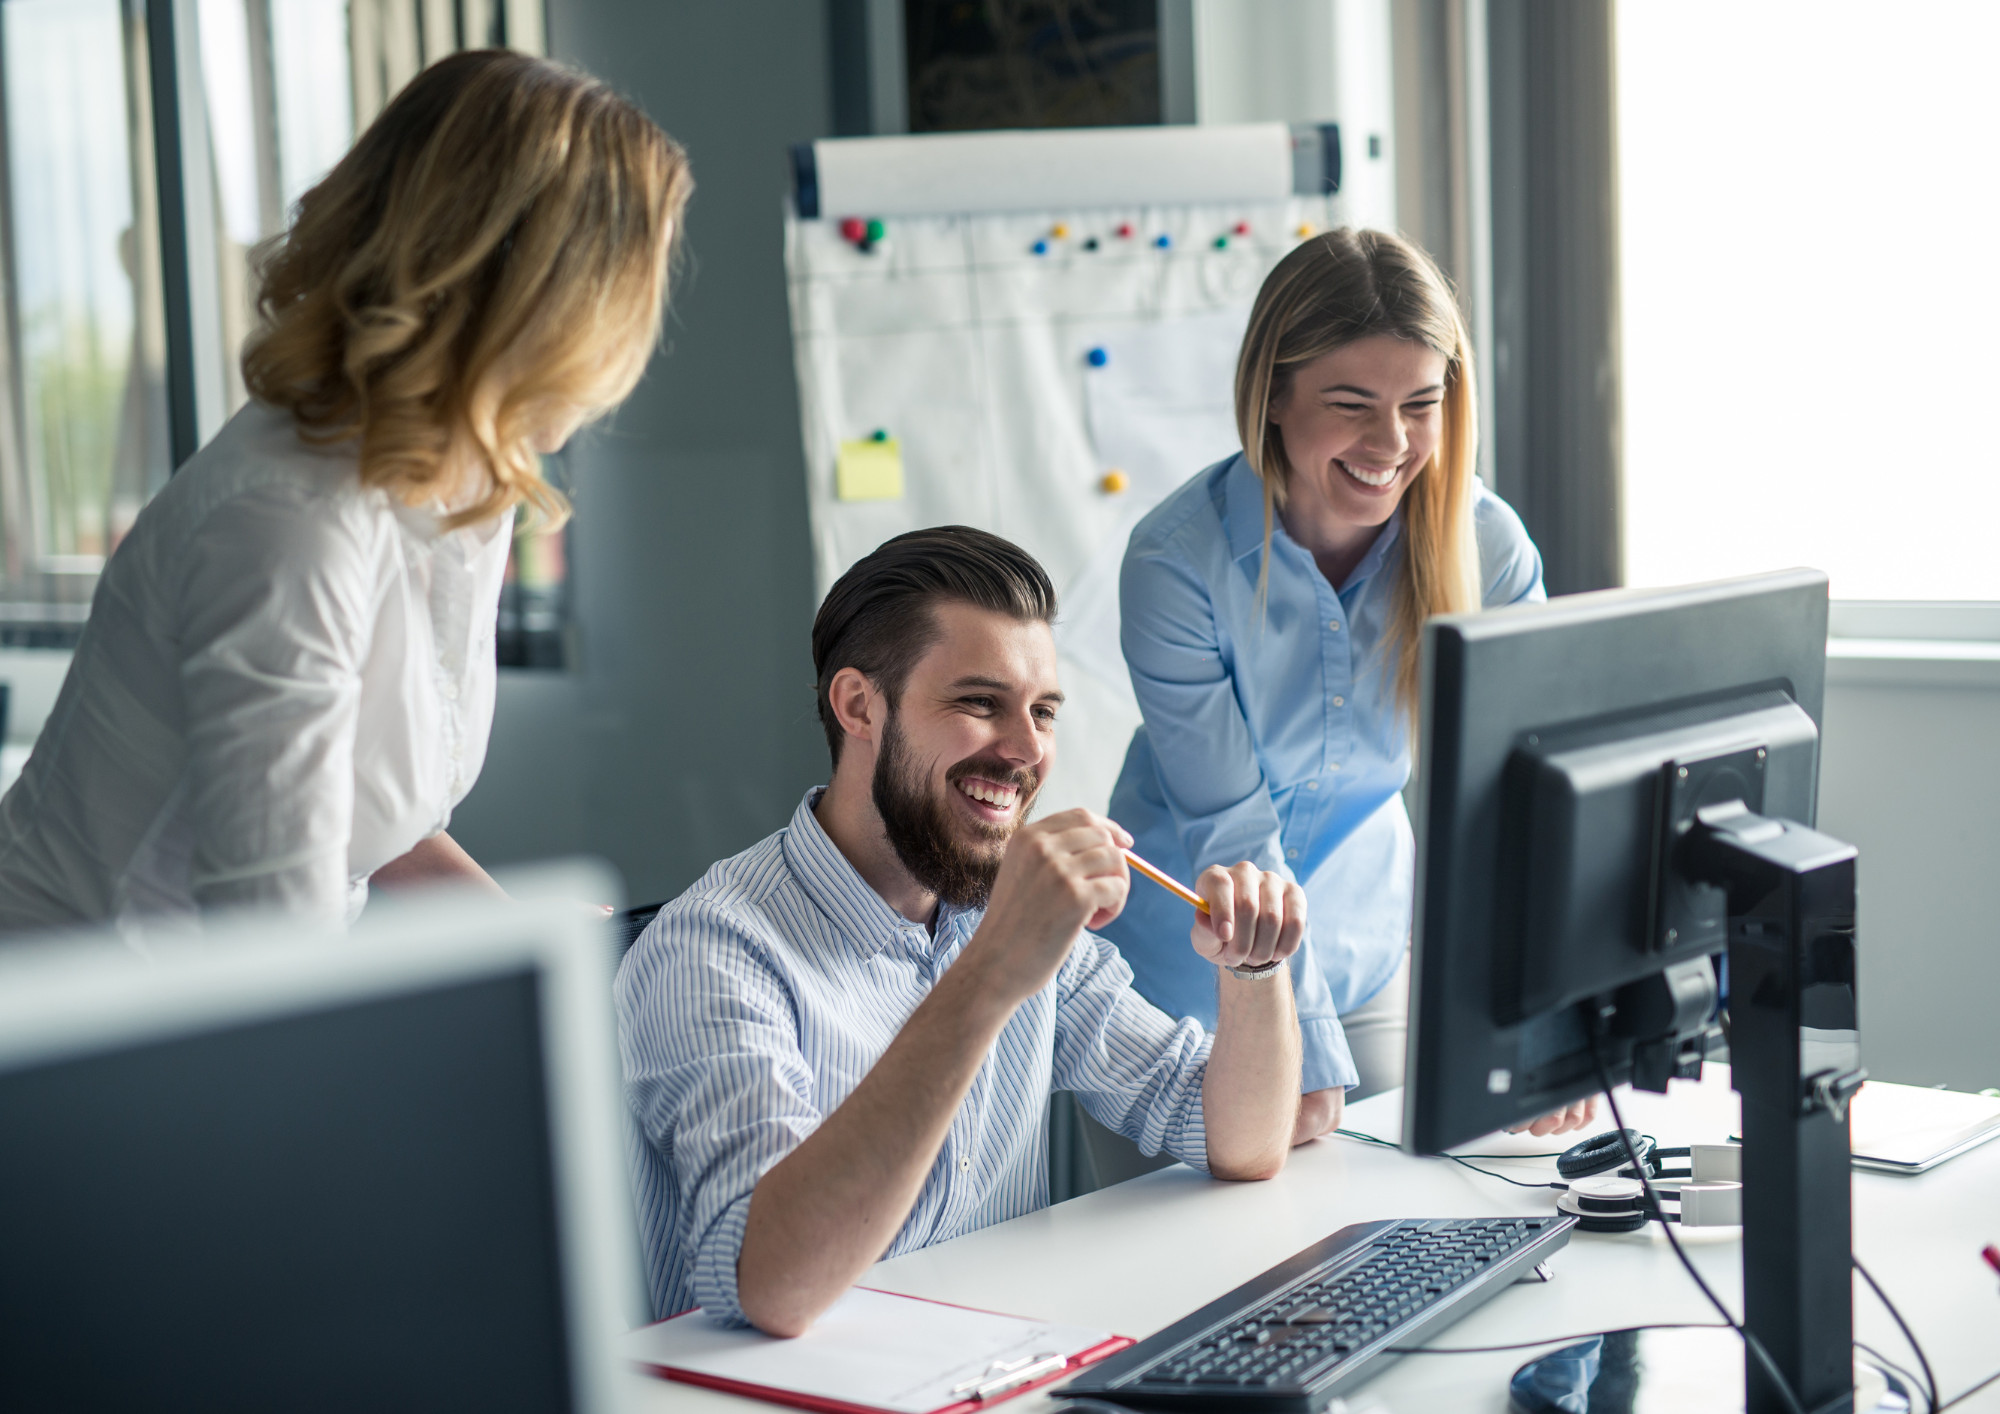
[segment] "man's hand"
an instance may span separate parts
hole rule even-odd
[[[1301,946],[1306,924],[1306,899],[1301,888],[1279,874],[1261,871],[1247,861],[1229,869],[1214,865],[1202,872],[1194,888],[1210,905],[1207,916],[1197,912],[1190,937],[1196,953],[1219,966],[1251,968],[1290,958]]]
[[[1337,1087],[1305,1093],[1300,1096],[1298,1114],[1291,1143],[1295,1147],[1335,1131],[1340,1124],[1344,1107],[1345,1087]]]
[[[1528,1124],[1509,1128],[1507,1132],[1514,1133],[1526,1132],[1538,1137],[1562,1134],[1583,1128],[1593,1122],[1596,1116],[1596,1097],[1592,1096],[1545,1115]]]
[[[1133,838],[1116,823],[1079,807],[1023,827],[1009,841],[984,918],[957,966],[970,961],[1008,1005],[1017,1005],[1046,986],[1069,954],[1080,931],[1104,926],[1123,909],[1131,880],[1122,852]]]

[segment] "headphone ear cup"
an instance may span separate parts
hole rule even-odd
[[[1565,1151],[1557,1160],[1558,1174],[1566,1180],[1573,1180],[1619,1169],[1627,1164],[1626,1145],[1618,1130],[1613,1130],[1592,1137]],[[1653,1157],[1657,1145],[1650,1137],[1629,1129],[1622,1132],[1650,1175],[1658,1168]]]
[[[1644,1204],[1644,1189],[1636,1179],[1615,1176],[1601,1177],[1586,1176],[1557,1199],[1558,1210],[1575,1217],[1582,1231],[1600,1233],[1628,1233],[1643,1229],[1650,1218]]]

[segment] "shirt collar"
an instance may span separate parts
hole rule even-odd
[[[826,916],[837,935],[850,944],[864,958],[872,958],[909,930],[926,931],[897,912],[866,882],[818,822],[814,808],[827,787],[817,786],[807,791],[793,816],[782,845],[787,866],[810,900]],[[935,932],[938,945],[947,945],[976,926],[984,910],[959,909],[941,902]]]
[[[1359,584],[1378,573],[1400,535],[1403,518],[1400,504],[1363,558],[1341,586],[1335,586],[1340,592]]]
[[[1250,467],[1246,456],[1239,453],[1226,470],[1224,485],[1224,515],[1232,560],[1242,561],[1261,552],[1264,542],[1264,506],[1262,481]],[[1336,590],[1343,591],[1378,573],[1400,535],[1403,518],[1400,504],[1359,564]],[[1272,540],[1288,539],[1281,519],[1273,515]]]

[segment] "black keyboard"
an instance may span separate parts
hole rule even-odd
[[[1419,1342],[1470,1313],[1567,1243],[1574,1217],[1383,1221],[1347,1226],[1153,1336],[1086,1370],[1056,1396],[1089,1396],[1139,1408],[1202,1410],[1228,1408],[1312,1412],[1380,1370],[1396,1350]]]

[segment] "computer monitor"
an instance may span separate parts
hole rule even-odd
[[[1728,938],[1715,896],[1661,869],[1663,837],[1700,805],[1741,795],[1756,812],[1814,824],[1827,617],[1825,577],[1802,571],[1679,589],[1578,594],[1535,605],[1436,619],[1426,628],[1417,817],[1419,849],[1406,1143],[1430,1153],[1546,1112],[1598,1090],[1585,1020],[1597,997],[1681,963],[1721,953]],[[1719,758],[1692,786],[1662,778],[1666,765]],[[1614,1043],[1613,1079],[1629,1079],[1630,1044]]]
[[[1860,1085],[1854,966],[1854,850],[1813,830],[1825,667],[1827,580],[1810,570],[1677,589],[1579,594],[1540,605],[1434,619],[1425,629],[1418,804],[1418,888],[1404,1142],[1415,1153],[1435,1153],[1626,1080],[1656,1090],[1697,1069],[1725,994],[1733,1084],[1742,1096],[1745,1319],[1808,1409],[1837,1396],[1852,1378],[1846,1101]],[[1751,1409],[1778,1407],[1761,1367],[1751,1364]]]
[[[110,937],[77,937],[0,950],[0,1408],[102,1411],[599,1411],[621,1407],[627,1383],[612,1342],[639,1302],[636,1242],[624,1169],[608,936],[575,904],[493,905],[455,896],[407,906],[344,935],[304,936],[295,920],[233,921],[200,940],[156,943],[142,959]],[[605,896],[594,873],[579,896]]]

